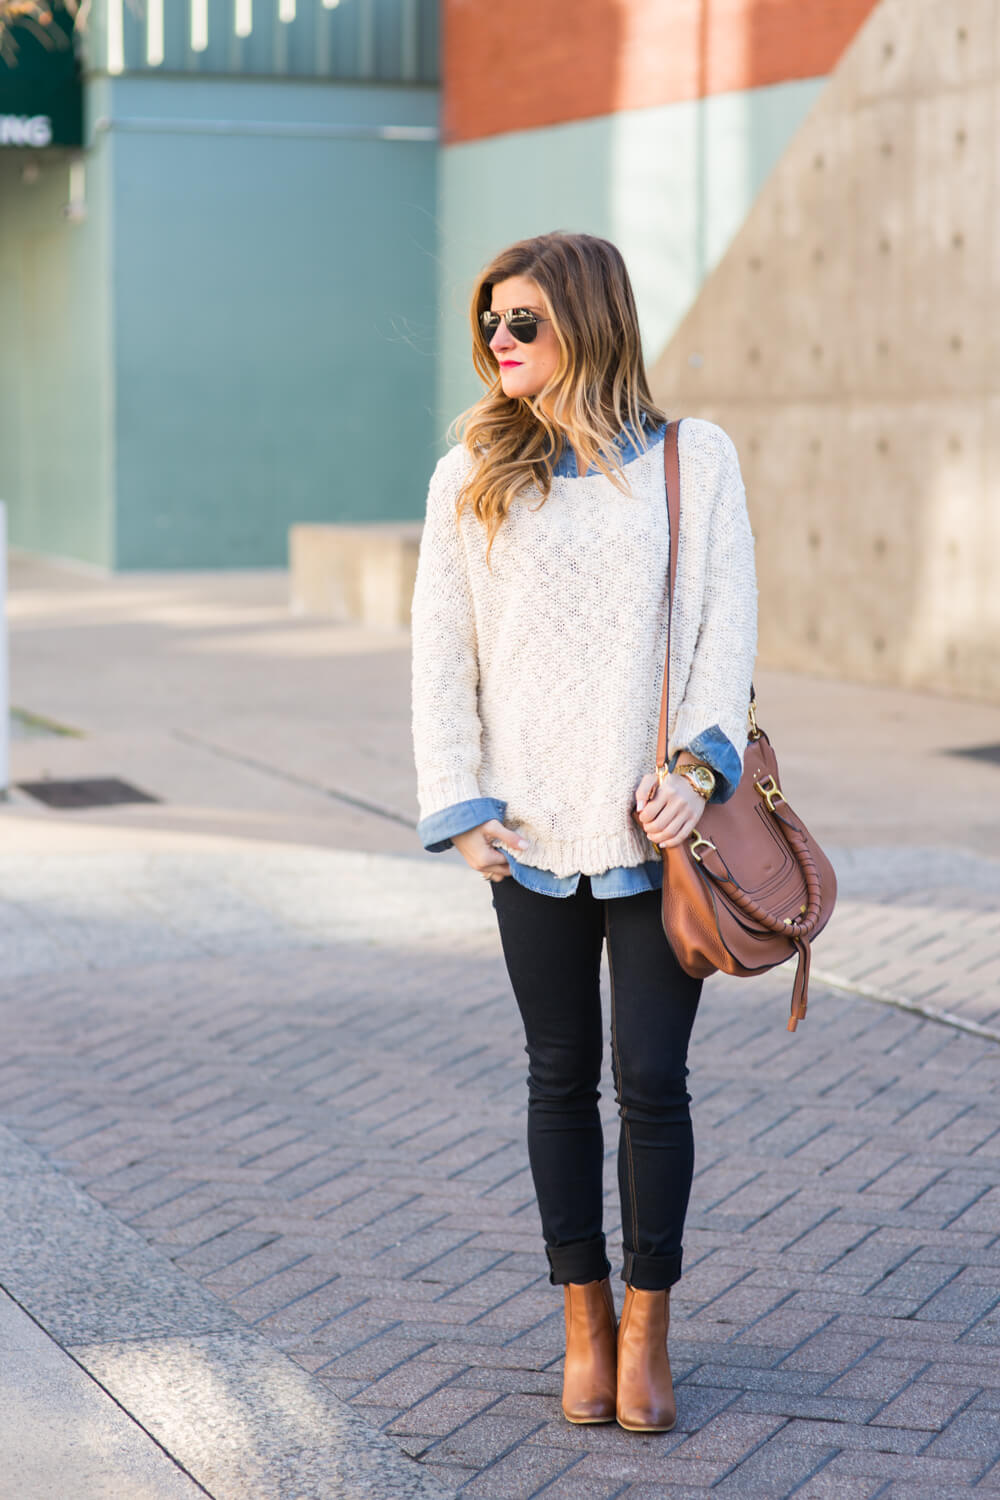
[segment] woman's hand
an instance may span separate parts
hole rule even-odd
[[[503,851],[495,848],[491,840],[500,839],[517,848],[528,848],[528,841],[497,819],[491,819],[464,833],[452,836],[452,842],[470,866],[491,881],[511,875],[509,864]]]
[[[705,800],[689,781],[675,772],[666,776],[660,787],[655,772],[644,776],[636,790],[636,808],[638,820],[652,842],[661,847],[673,848],[682,845],[696,827],[705,806]]]

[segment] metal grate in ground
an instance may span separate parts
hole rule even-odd
[[[1000,743],[954,749],[946,752],[950,755],[987,762],[993,764],[1000,765]]]
[[[131,803],[156,803],[160,799],[119,778],[110,777],[89,779],[46,779],[41,781],[16,783],[18,788],[50,808],[61,810],[75,810]]]

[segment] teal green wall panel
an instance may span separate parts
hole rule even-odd
[[[108,234],[110,178],[107,152],[98,153],[87,162],[85,177],[86,215],[72,220],[63,212],[69,198],[69,156],[61,151],[0,151],[0,497],[7,502],[11,544],[107,567],[112,561],[112,484]],[[25,168],[38,174],[35,181],[22,180]]]
[[[703,280],[728,247],[764,181],[826,82],[822,77],[640,110],[455,145],[442,150],[439,208],[441,231],[441,354],[439,372],[438,441],[450,420],[482,390],[470,364],[467,307],[476,273],[499,248],[518,239],[560,228],[612,238],[625,255],[636,291],[647,359],[655,359],[692,303]]]
[[[431,141],[282,137],[163,128],[164,121],[202,118],[273,121],[433,124],[437,99],[431,92],[258,82],[208,84],[114,82],[111,92],[116,187],[114,223],[114,369],[116,394],[116,566],[123,568],[258,566],[283,563],[292,521],[390,519],[415,514],[433,452],[433,330],[436,316],[435,201],[436,146]]]
[[[436,281],[436,89],[255,79],[191,79],[144,76],[89,80],[84,212],[67,219],[69,157],[52,151],[31,153],[39,180],[22,182],[28,152],[0,152],[0,494],[9,504],[12,541],[24,548],[122,569],[277,565],[287,558],[287,529],[294,521],[388,519],[418,514],[434,452]]]
[[[309,79],[227,78],[144,73],[98,80],[103,111],[124,129],[150,121],[173,120],[180,126],[188,122],[243,123],[252,127],[273,125],[277,133],[295,125],[420,126],[432,137],[438,122],[439,93],[435,86],[339,83]]]

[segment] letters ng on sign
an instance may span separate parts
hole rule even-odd
[[[0,150],[11,148],[33,151],[54,147],[78,147],[83,145],[83,92],[81,62],[72,17],[62,0],[54,0],[46,6],[47,22],[41,27],[16,18],[9,20],[5,34],[11,44],[0,58]],[[25,11],[26,6],[12,6],[15,12]]]
[[[0,114],[0,146],[46,147],[52,143],[53,137],[52,119],[48,116],[40,114],[31,116],[8,114]]]

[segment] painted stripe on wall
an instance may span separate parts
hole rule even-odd
[[[445,139],[452,143],[736,91],[828,75],[877,0],[670,0],[532,0],[444,0],[443,111]]]

